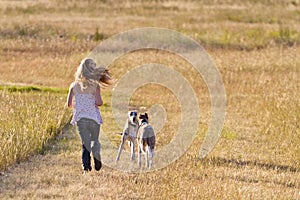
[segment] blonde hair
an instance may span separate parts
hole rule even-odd
[[[78,82],[81,86],[83,88],[90,84],[97,83],[102,85],[103,86],[107,86],[112,84],[113,83],[111,75],[108,69],[102,66],[96,66],[96,62],[92,59],[90,58],[86,58],[81,61],[81,62],[75,74],[75,82]]]

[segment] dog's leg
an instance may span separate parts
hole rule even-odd
[[[119,148],[118,153],[116,160],[117,161],[119,161],[122,150],[126,139],[124,134],[122,137],[122,141]]]
[[[134,138],[131,142],[131,160],[134,161],[135,159],[135,143]]]
[[[150,148],[148,144],[146,147],[145,161],[146,159],[146,168],[149,168],[150,165],[149,164]]]
[[[150,163],[149,168],[152,168],[153,164],[154,153],[154,149],[151,149],[150,147]]]
[[[141,167],[141,161],[142,147],[142,143],[141,145],[140,141],[138,141],[138,164],[140,169]]]

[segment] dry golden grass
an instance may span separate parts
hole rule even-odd
[[[100,172],[93,171],[87,176],[81,176],[80,159],[80,141],[74,127],[67,126],[62,135],[41,150],[45,153],[29,157],[27,161],[13,166],[0,174],[0,199],[37,199],[56,198],[81,199],[85,198],[106,199],[293,199],[299,199],[300,178],[300,94],[299,19],[300,7],[298,1],[281,0],[211,1],[136,1],[112,3],[108,1],[65,1],[63,8],[58,1],[44,1],[0,1],[0,11],[3,16],[0,20],[0,83],[20,83],[66,89],[73,80],[73,75],[81,59],[100,42],[93,39],[104,39],[114,34],[137,27],[152,26],[165,27],[180,31],[199,41],[207,50],[219,69],[223,79],[227,97],[226,118],[221,138],[209,156],[203,160],[198,160],[198,150],[207,130],[211,115],[209,94],[203,80],[194,73],[186,61],[166,52],[149,50],[130,53],[118,59],[110,68],[116,79],[133,67],[150,62],[161,63],[177,70],[185,76],[197,93],[201,115],[198,133],[192,145],[182,157],[162,170],[144,174],[126,174],[104,166]],[[8,136],[4,124],[12,124],[14,118],[28,116],[28,123],[16,124],[18,134],[26,136],[25,129],[40,122],[41,115],[45,115],[45,106],[40,110],[31,109],[37,105],[44,104],[52,97],[51,104],[46,105],[58,111],[49,112],[49,119],[60,114],[67,94],[40,92],[10,93],[4,90],[0,93],[6,97],[1,99],[1,137]],[[158,137],[158,149],[170,141],[179,116],[178,102],[169,91],[156,85],[148,85],[136,91],[131,100],[132,105],[150,105],[157,102],[165,106],[168,116],[168,122]],[[101,109],[104,121],[102,128],[107,133],[120,131],[114,121],[111,109],[111,88],[103,90],[105,104]],[[1,145],[0,163],[7,151],[16,156],[12,148],[5,151]],[[34,129],[39,135],[45,133],[46,125]],[[9,101],[16,102],[27,102],[23,105],[7,106]],[[5,115],[8,108],[16,112],[17,116]],[[117,146],[121,137],[115,135],[111,138]],[[22,115],[21,109],[27,111],[28,115]],[[39,113],[35,118],[31,112]]]
[[[0,91],[1,100],[0,105],[2,108],[0,111],[0,118],[1,116],[0,124],[1,128],[0,143],[1,150],[0,165],[1,172],[14,164],[19,163],[29,156],[38,152],[42,153],[45,145],[55,137],[60,132],[62,128],[68,121],[70,117],[70,112],[64,108],[65,97],[65,93],[33,92],[10,92],[6,89]]]

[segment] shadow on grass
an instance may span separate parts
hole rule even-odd
[[[59,134],[54,138],[46,144],[44,145],[43,150],[38,153],[42,155],[49,154],[53,154],[68,153],[75,152],[80,150],[80,140],[78,135],[77,134],[75,127],[69,123],[66,123],[62,128]]]
[[[278,172],[281,173],[289,172],[296,173],[300,172],[300,169],[298,168],[286,165],[279,165],[271,163],[265,163],[254,161],[244,161],[232,158],[228,159],[219,157],[212,157],[203,160],[203,164],[213,166],[220,166],[238,169],[249,167],[256,167],[262,170],[273,170]],[[256,177],[250,177],[246,173],[243,177],[243,175],[238,175],[220,176],[216,176],[216,178],[223,179],[227,178],[242,182],[251,183],[272,183],[277,185],[281,185],[285,187],[293,188],[297,188],[298,184],[297,183],[293,181],[289,181],[285,182],[276,180],[271,180],[259,177],[255,178]]]
[[[207,163],[211,165],[220,166],[232,167],[237,168],[241,168],[249,166],[254,167],[258,167],[265,170],[275,170],[281,172],[300,172],[300,169],[298,168],[286,165],[280,165],[272,163],[264,163],[256,161],[250,161],[240,160],[232,158],[228,159],[219,157],[212,157],[204,160],[204,163]]]

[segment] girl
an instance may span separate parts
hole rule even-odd
[[[100,124],[102,124],[102,120],[98,106],[101,106],[103,103],[101,96],[100,89],[100,84],[105,86],[112,84],[111,76],[108,70],[104,67],[97,67],[95,61],[89,58],[85,58],[87,59],[82,60],[75,74],[75,80],[70,86],[67,100],[67,104],[69,108],[74,108],[73,118],[72,116],[71,124],[76,124],[77,129],[79,133],[82,143],[82,162],[84,173],[91,171],[91,161],[90,152],[92,151],[93,156],[94,160],[94,164],[95,170],[99,171],[102,165],[100,154],[100,143],[98,139],[100,131]],[[75,103],[73,107],[73,97],[75,99]]]

